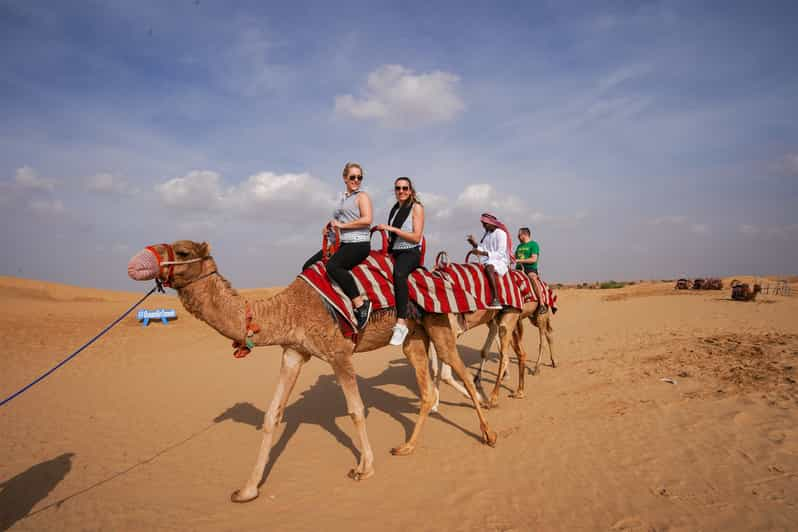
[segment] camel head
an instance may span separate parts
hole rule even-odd
[[[180,240],[170,244],[157,244],[148,246],[131,258],[128,267],[128,274],[131,279],[142,281],[156,279],[160,280],[164,286],[180,289],[203,276],[203,266],[205,262],[214,260],[210,254],[210,246],[207,242],[199,243],[187,240]]]

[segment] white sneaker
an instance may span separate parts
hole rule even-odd
[[[393,327],[393,333],[389,343],[391,345],[398,346],[402,345],[409,331],[408,327],[404,325],[398,324]]]

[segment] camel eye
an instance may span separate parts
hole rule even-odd
[[[184,251],[177,251],[176,254],[179,257],[184,258],[188,256],[188,252]]]

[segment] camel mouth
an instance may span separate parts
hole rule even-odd
[[[143,281],[155,279],[159,272],[159,267],[158,262],[154,254],[146,250],[142,250],[130,259],[128,266],[128,276],[132,279],[138,281]]]

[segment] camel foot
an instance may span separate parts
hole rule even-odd
[[[406,456],[412,454],[415,448],[415,446],[406,443],[402,445],[391,449],[391,454],[395,456]]]
[[[489,403],[489,408],[495,408],[499,407],[498,396],[491,396],[488,405]]]
[[[519,390],[515,392],[510,394],[510,397],[516,399],[522,399],[526,397],[525,393],[523,390]]]
[[[231,502],[236,503],[245,503],[250,502],[256,499],[260,495],[256,488],[250,491],[245,489],[243,490],[237,490],[232,493],[230,497]]]
[[[437,413],[440,402],[440,397],[439,390],[436,388],[434,389],[435,393],[435,401],[433,405],[430,409],[431,412]]]
[[[497,440],[497,432],[488,430],[490,431],[483,432],[483,442],[491,447],[495,447]]]
[[[375,472],[373,468],[369,470],[364,472],[359,472],[355,469],[350,470],[347,476],[351,479],[356,481],[360,481],[365,480],[373,476]]]

